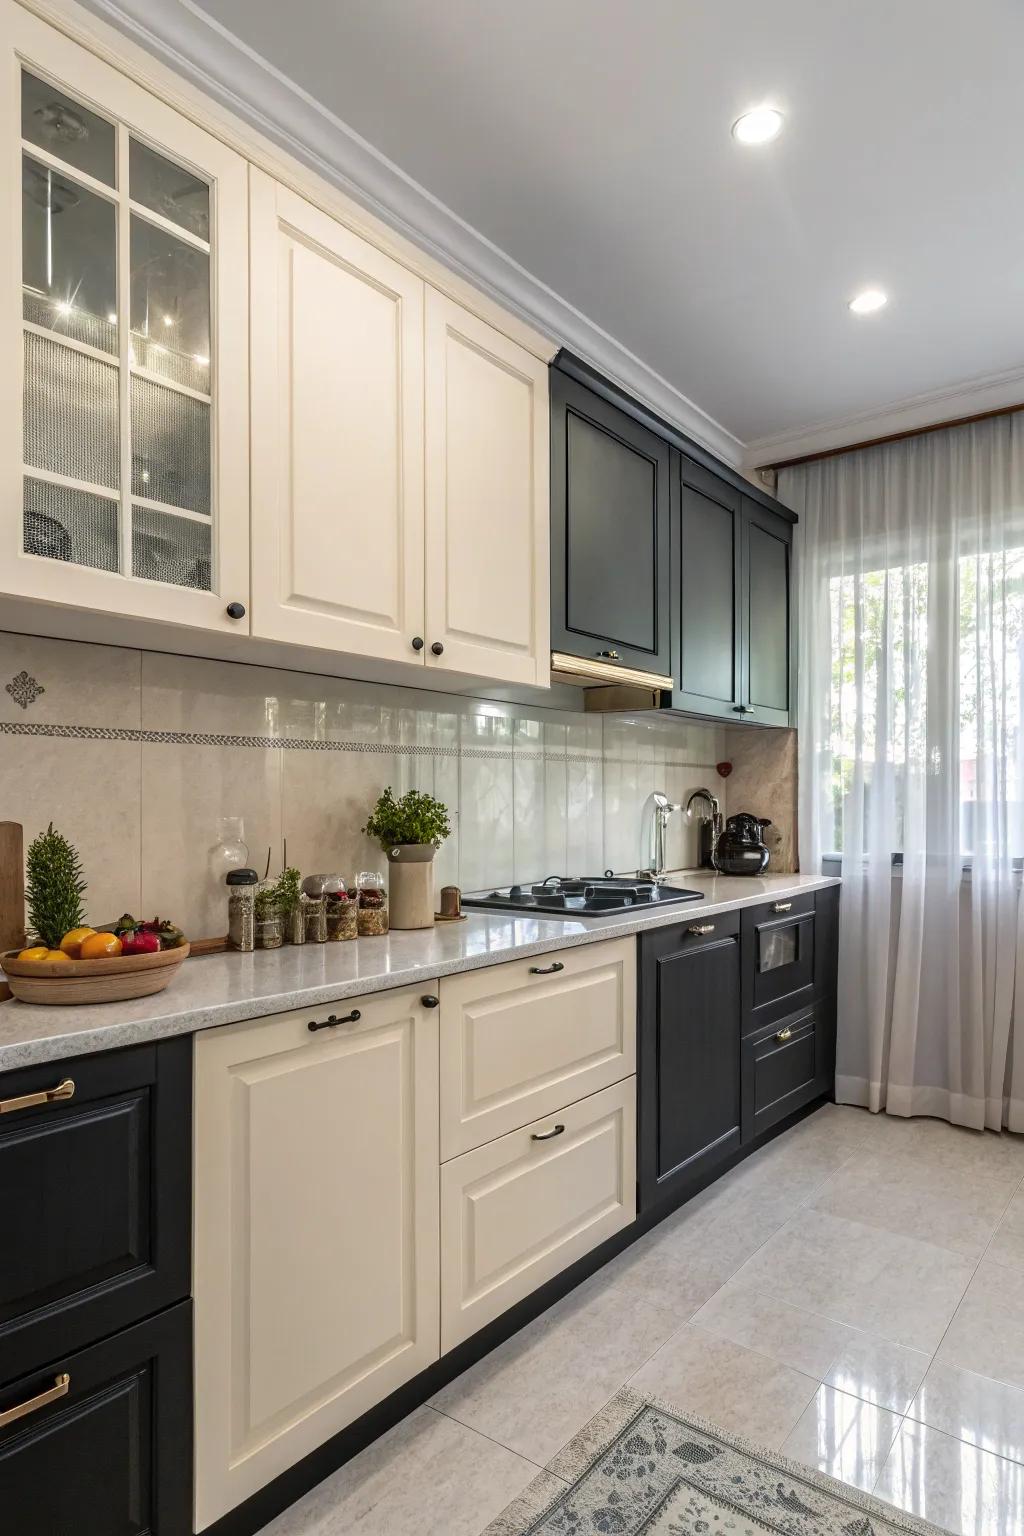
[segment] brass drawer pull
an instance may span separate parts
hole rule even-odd
[[[564,1124],[556,1124],[553,1129],[542,1133],[531,1133],[531,1138],[533,1141],[542,1142],[552,1139],[564,1133],[565,1129]]]
[[[532,966],[529,969],[529,973],[535,975],[546,975],[558,973],[564,970],[564,963],[557,961],[546,967]]]
[[[53,1386],[34,1397],[12,1408],[0,1413],[0,1429],[40,1410],[44,1407],[68,1394],[70,1387],[70,1374],[62,1373],[55,1377]]]
[[[792,1036],[793,1032],[791,1028],[787,1027],[775,1034],[775,1039],[780,1042],[788,1041]]]
[[[53,1088],[0,1101],[0,1115],[71,1099],[75,1092],[75,1082],[71,1079],[66,1077]]]
[[[772,911],[777,914],[789,912],[792,908],[792,901],[786,902],[777,902],[773,904]]]
[[[705,936],[715,931],[715,923],[691,925],[686,932],[693,936]]]

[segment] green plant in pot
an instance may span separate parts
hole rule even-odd
[[[364,834],[376,840],[387,856],[389,867],[390,926],[401,930],[432,926],[434,919],[433,856],[451,831],[447,809],[444,804],[425,792],[410,790],[396,800],[389,785],[379,797],[363,830]]]

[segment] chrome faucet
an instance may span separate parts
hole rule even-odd
[[[644,872],[656,881],[664,877],[666,862],[666,836],[669,819],[673,813],[683,809],[680,805],[670,802],[663,792],[655,790],[647,797],[642,812],[641,835],[642,840],[646,837],[647,855],[650,863]]]

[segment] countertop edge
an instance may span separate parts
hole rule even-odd
[[[757,879],[758,890],[716,901],[704,901],[615,921],[605,918],[565,921],[543,919],[555,931],[533,939],[498,944],[472,953],[412,963],[346,979],[288,989],[253,990],[237,998],[174,1009],[174,988],[183,978],[175,978],[167,992],[137,1003],[153,1009],[154,1017],[125,1019],[117,1014],[138,1004],[104,1004],[57,1008],[9,1001],[0,1005],[0,1072],[156,1041],[301,1008],[312,1008],[358,996],[425,983],[447,976],[570,947],[623,937],[769,901],[842,885],[836,876],[778,875],[769,890]],[[230,960],[254,968],[269,957],[260,951],[254,956],[231,955]],[[200,967],[226,958],[222,955],[185,962]],[[487,913],[472,911],[467,920],[486,918]],[[700,872],[682,872],[691,879],[700,879]],[[385,941],[359,940],[362,945]]]

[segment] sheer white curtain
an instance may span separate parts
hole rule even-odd
[[[842,854],[837,1093],[839,1100],[903,1115],[928,1114],[973,1127],[1024,1129],[1024,930],[1019,867],[1024,845],[1024,416],[1019,413],[781,471],[779,497],[798,513],[800,834],[801,868],[816,871],[827,853]]]

